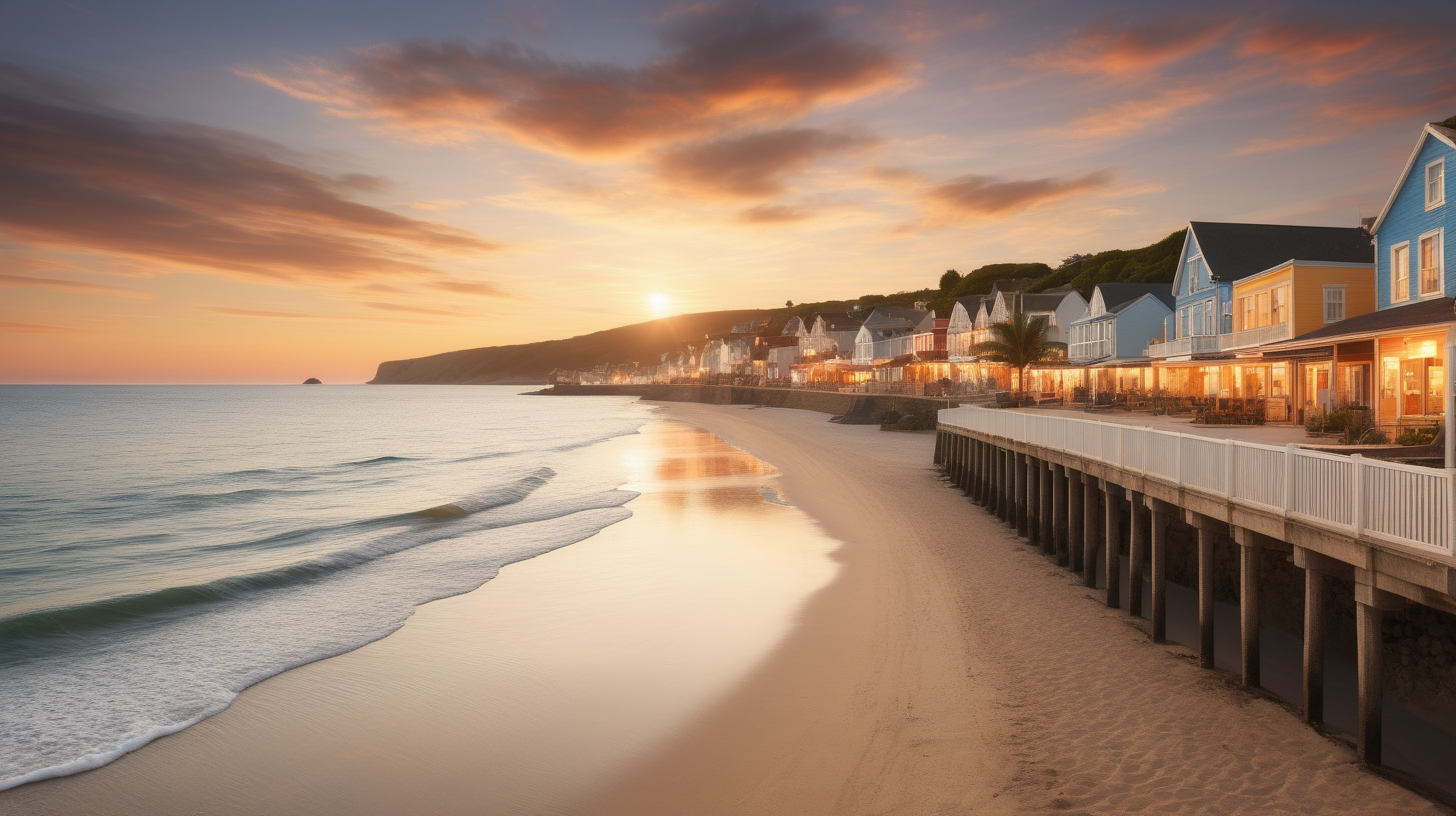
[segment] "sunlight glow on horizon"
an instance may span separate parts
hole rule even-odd
[[[654,316],[659,318],[669,316],[671,307],[671,300],[668,295],[661,293],[653,293],[648,296],[649,305]]]

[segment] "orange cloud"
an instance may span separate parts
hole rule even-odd
[[[1114,174],[1106,169],[1073,179],[1048,178],[1020,181],[1000,181],[988,176],[966,175],[930,189],[925,194],[925,208],[934,223],[978,219],[994,219],[1047,203],[1064,199],[1105,187],[1111,183]]]
[[[1097,137],[1116,136],[1140,130],[1155,123],[1168,121],[1180,114],[1197,107],[1213,99],[1213,94],[1199,85],[1190,85],[1166,90],[1150,98],[1129,100],[1089,112],[1073,122],[1070,127],[1078,137]]]
[[[1353,77],[1383,73],[1406,75],[1456,71],[1456,50],[1446,32],[1407,27],[1346,25],[1320,20],[1316,21],[1283,21],[1256,28],[1245,37],[1240,50],[1241,56],[1268,59],[1278,64],[1281,79],[1311,86],[1327,86]]]
[[[82,330],[66,327],[10,322],[0,322],[0,332],[36,334],[75,334],[84,333]]]
[[[905,81],[908,61],[879,46],[838,33],[824,14],[813,11],[772,11],[760,5],[727,4],[677,10],[660,36],[670,53],[661,60],[636,67],[562,61],[506,43],[482,47],[460,42],[413,41],[370,47],[338,60],[313,62],[282,74],[253,70],[238,71],[295,97],[319,103],[336,115],[377,120],[426,140],[471,138],[482,133],[498,133],[533,148],[576,157],[621,155],[672,142],[703,137],[736,127],[786,121],[818,106],[861,98]]]
[[[1033,58],[1034,64],[1068,73],[1110,75],[1120,77],[1143,75],[1163,65],[1181,61],[1207,50],[1222,41],[1234,28],[1234,21],[1195,17],[1165,20],[1136,26],[1118,28],[1105,23],[1099,23],[1079,33],[1069,42],[1038,54]]]
[[[811,210],[806,208],[786,205],[760,205],[745,210],[739,214],[738,220],[744,223],[765,225],[772,224],[781,224],[799,222],[815,217],[815,213]]]
[[[303,167],[300,158],[278,145],[240,134],[183,123],[147,119],[101,106],[17,67],[0,64],[0,190],[0,233],[25,245],[76,249],[256,278],[346,280],[399,276],[437,277],[431,259],[443,256],[474,256],[499,250],[502,246],[443,224],[409,218],[355,201],[353,195],[381,186],[380,180],[360,175],[332,176]]]
[[[47,288],[80,293],[110,295],[130,298],[149,299],[154,296],[133,290],[81,281],[4,274],[0,274],[0,286]]]
[[[783,192],[785,177],[805,169],[823,157],[873,144],[875,140],[864,135],[807,128],[776,130],[723,138],[684,146],[664,152],[658,159],[658,177],[669,184],[702,194],[737,197],[763,197]]]

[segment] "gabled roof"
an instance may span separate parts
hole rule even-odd
[[[904,328],[918,331],[923,324],[929,325],[933,319],[933,313],[923,310],[909,309],[882,306],[874,308],[865,321],[866,326],[873,329],[883,329]]]
[[[1146,294],[1152,295],[1164,303],[1170,310],[1175,307],[1176,301],[1169,284],[1164,283],[1150,284],[1128,283],[1106,283],[1096,285],[1095,289],[1101,292],[1105,310],[1112,313],[1119,312]]]
[[[1374,251],[1369,234],[1359,227],[1319,227],[1212,222],[1190,222],[1190,228],[1214,281],[1229,282],[1261,272],[1290,260],[1317,261],[1344,263],[1373,263]]]
[[[1370,229],[1372,233],[1378,232],[1414,166],[1427,138],[1434,137],[1456,150],[1456,129],[1433,123],[1425,126],[1401,173],[1398,178],[1386,203]]]
[[[1376,311],[1348,318],[1282,343],[1272,344],[1264,348],[1282,348],[1306,344],[1311,341],[1343,339],[1359,339],[1351,336],[1369,336],[1390,332],[1456,323],[1456,309],[1452,309],[1456,302],[1449,296]]]
[[[1020,311],[1025,312],[1049,312],[1054,311],[1058,308],[1065,297],[1065,293],[1044,292],[1042,293],[1030,293],[1020,294],[1017,298]]]
[[[972,295],[955,299],[955,302],[962,305],[966,311],[973,319],[980,307],[981,302],[987,297],[982,295]]]
[[[864,321],[864,316],[857,317],[845,312],[823,312],[815,315],[816,319],[824,319],[826,331],[847,331],[857,329]]]

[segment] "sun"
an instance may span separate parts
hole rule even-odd
[[[658,317],[664,317],[669,315],[671,306],[671,301],[668,295],[661,293],[653,293],[648,296],[649,305],[654,315]]]

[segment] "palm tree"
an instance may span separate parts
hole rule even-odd
[[[1044,317],[1028,318],[1024,312],[1015,312],[1010,320],[990,326],[992,338],[977,345],[975,352],[982,359],[1010,366],[1018,370],[1018,399],[1025,396],[1025,368],[1051,356],[1053,345],[1047,341],[1048,326]]]

